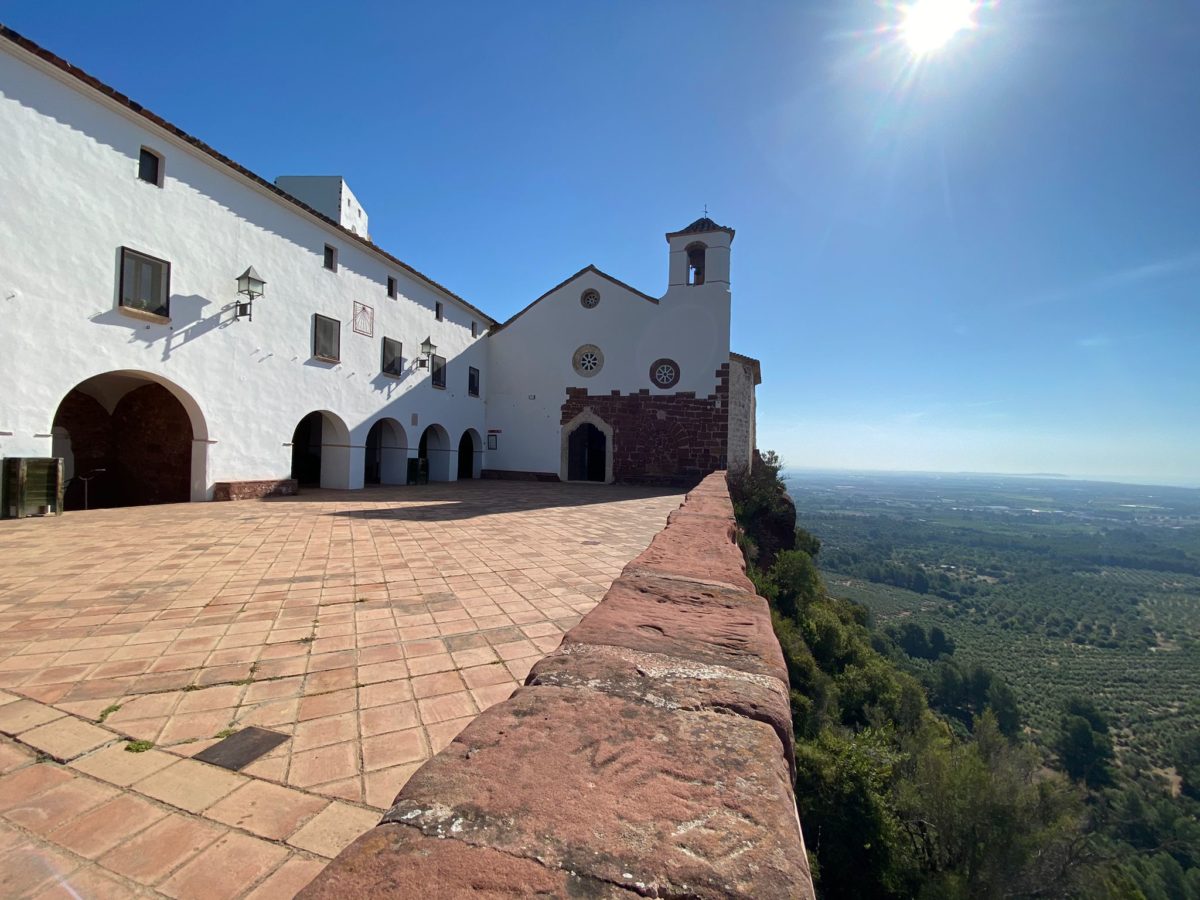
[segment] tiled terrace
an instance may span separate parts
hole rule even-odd
[[[317,491],[270,501],[166,506],[70,513],[61,518],[0,522],[0,833],[0,896],[57,896],[290,897],[348,842],[374,824],[410,774],[484,708],[508,696],[535,663],[602,595],[627,561],[644,549],[682,498],[680,494],[634,488],[493,482],[345,492]],[[187,758],[249,724],[290,736],[279,748],[236,772]],[[153,742],[154,749],[130,754],[126,739]]]

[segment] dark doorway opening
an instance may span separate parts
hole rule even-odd
[[[194,434],[191,419],[181,402],[166,387],[124,375],[110,374],[89,379],[68,393],[56,411],[53,426],[55,454],[64,457],[65,490],[64,509],[73,510],[185,502],[191,500],[191,477]]]
[[[383,450],[383,436],[384,424],[382,420],[375,423],[369,431],[366,439],[364,479],[365,483],[376,485],[382,483]]]
[[[324,417],[321,412],[315,411],[305,416],[296,427],[292,443],[292,461],[291,476],[302,486],[319,486],[321,479],[321,469]]]
[[[568,480],[604,482],[606,478],[607,438],[603,432],[592,423],[583,423],[572,432],[568,441]]]
[[[474,470],[474,445],[469,433],[463,433],[458,449],[457,476],[459,480],[472,479]]]

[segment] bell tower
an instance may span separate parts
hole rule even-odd
[[[718,285],[726,291],[730,289],[730,259],[731,245],[735,234],[734,229],[720,225],[706,216],[695,221],[682,230],[665,234],[669,247],[669,290],[684,288],[699,288],[705,285]]]

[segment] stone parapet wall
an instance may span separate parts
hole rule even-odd
[[[213,500],[218,501],[257,499],[270,496],[289,496],[298,494],[298,482],[291,478],[279,480],[264,480],[214,483]]]
[[[629,564],[599,605],[565,636],[561,647],[538,663],[512,698],[485,711],[407,782],[381,824],[348,846],[302,894],[303,898],[520,896],[813,898],[813,890],[792,791],[792,752],[787,674],[766,601],[755,595],[735,541],[735,523],[723,472],[716,472],[691,492],[647,550]]]
[[[704,478],[642,555],[631,561],[603,599],[530,674],[511,699],[487,710],[409,780],[379,825],[353,843],[299,896],[312,900],[342,900],[348,896],[555,896],[711,898],[810,898],[814,895],[792,790],[792,735],[784,658],[771,628],[769,607],[746,578],[724,472]]]

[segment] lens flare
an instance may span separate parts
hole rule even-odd
[[[975,27],[974,16],[978,4],[970,0],[918,0],[911,4],[900,8],[902,19],[900,26],[901,35],[912,53],[917,56],[923,56],[939,50],[961,31]]]

